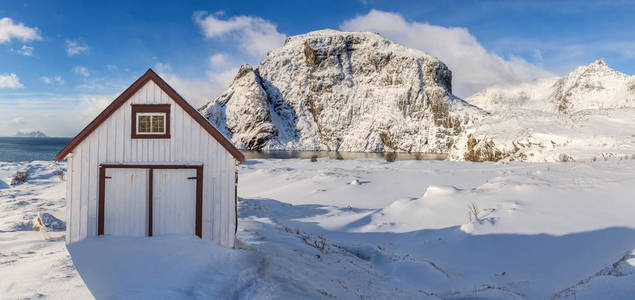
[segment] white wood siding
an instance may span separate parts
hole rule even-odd
[[[197,169],[155,169],[153,172],[153,235],[180,234],[195,234],[196,214],[196,180],[187,178],[193,177],[196,178],[197,173]]]
[[[132,163],[147,164],[165,162],[176,164],[184,162],[200,162],[204,165],[203,188],[203,223],[202,234],[203,238],[218,240],[222,246],[230,247],[234,246],[235,214],[234,178],[235,158],[211,136],[176,103],[153,82],[149,81],[72,151],[71,156],[68,160],[67,207],[68,220],[67,233],[67,243],[78,241],[97,234],[98,199],[98,165],[102,163]],[[131,104],[171,104],[170,139],[131,139]]]
[[[106,171],[106,176],[111,178],[105,179],[105,211],[104,234],[118,236],[146,236],[148,232],[148,169],[118,168],[108,168]]]

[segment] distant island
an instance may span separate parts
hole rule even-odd
[[[48,137],[44,133],[40,131],[36,131],[26,132],[18,131],[15,135],[15,137],[39,137],[37,138],[44,137]]]

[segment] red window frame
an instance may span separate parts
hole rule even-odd
[[[131,139],[170,139],[170,104],[131,104],[131,111],[132,112],[131,119]],[[150,133],[138,134],[137,131],[137,113],[165,113],[165,133],[155,134]]]

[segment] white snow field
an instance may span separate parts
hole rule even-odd
[[[0,299],[29,298],[172,299],[293,299],[316,298],[354,299],[625,299],[635,298],[635,160],[614,157],[591,162],[543,163],[478,163],[443,161],[400,161],[389,163],[379,159],[346,160],[324,159],[250,160],[240,166],[238,249],[222,249],[213,242],[180,236],[141,238],[99,237],[64,247],[63,231],[35,232],[31,222],[37,213],[49,213],[64,220],[64,184],[56,174],[57,167],[53,162],[0,163]],[[10,177],[23,168],[32,172],[28,182],[10,187]],[[470,221],[467,208],[473,205],[479,219]]]

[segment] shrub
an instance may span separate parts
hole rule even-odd
[[[18,171],[13,177],[11,181],[11,185],[15,185],[23,183],[27,181],[28,179],[28,172],[26,171]]]
[[[422,154],[420,153],[415,153],[414,158],[415,156],[415,160],[422,160],[423,158]]]
[[[565,153],[561,153],[558,158],[560,162],[567,162],[576,161],[571,156]]]
[[[60,181],[64,181],[65,179],[65,174],[63,170],[61,169],[57,169],[55,172],[55,173],[60,179]]]
[[[475,202],[470,202],[472,203],[468,204],[467,211],[468,220],[470,223],[475,221],[479,221],[480,219],[480,210],[478,206]]]
[[[396,160],[397,154],[396,152],[390,152],[386,154],[386,161],[389,162],[394,162]]]
[[[317,162],[318,158],[318,156],[316,155],[312,155],[310,159],[311,162]]]
[[[336,159],[339,160],[344,160],[343,156],[338,152],[336,154]]]

